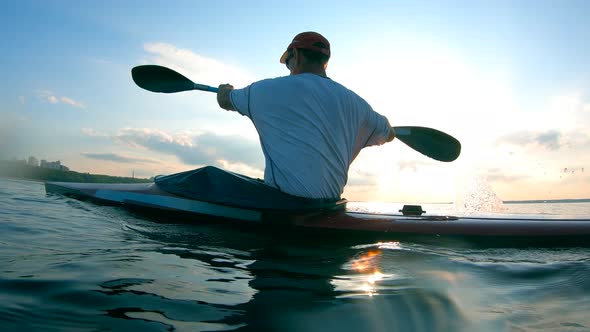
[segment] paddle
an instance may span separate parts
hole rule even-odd
[[[453,137],[445,133],[435,129],[425,127],[411,126],[403,126],[401,127],[393,127],[398,139],[413,149],[431,158],[439,161],[448,162],[454,161],[459,156],[461,149],[461,145],[459,141]],[[217,93],[218,88],[195,83],[181,74],[175,71],[165,67],[154,65],[143,65],[132,68],[132,77],[134,81],[139,87],[153,92],[164,93],[171,93],[194,90],[199,90]]]
[[[199,90],[217,93],[218,88],[195,83],[181,74],[171,69],[165,67],[154,65],[140,65],[142,66],[137,66],[132,69],[132,78],[137,85],[142,88],[153,92],[164,93],[171,93],[194,90]]]
[[[432,128],[415,126],[403,126],[399,127],[393,127],[397,138],[411,148],[431,158],[439,161],[448,162],[454,161],[460,155],[461,149],[461,145],[459,141],[453,137],[441,131]]]

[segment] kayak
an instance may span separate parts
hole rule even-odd
[[[350,210],[346,207],[347,201],[343,199],[325,200],[306,199],[288,195],[265,185],[262,181],[209,166],[199,169],[157,178],[154,183],[120,184],[73,183],[65,182],[45,182],[46,192],[141,209],[177,214],[189,214],[195,222],[211,217],[217,220],[246,224],[277,225],[285,225],[301,228],[319,230],[347,230],[357,232],[369,232],[381,234],[450,235],[469,236],[520,237],[582,237],[590,240],[590,219],[552,219],[529,217],[474,217],[438,215],[425,215],[419,206],[405,206],[400,214],[369,213]]]

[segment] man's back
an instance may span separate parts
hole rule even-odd
[[[231,100],[234,107],[238,112],[251,118],[259,134],[266,161],[265,182],[289,194],[311,198],[336,198],[340,196],[346,183],[349,166],[363,147],[387,142],[390,130],[387,119],[372,110],[368,103],[353,92],[328,78],[312,74],[300,74],[257,82],[246,88],[232,91]]]

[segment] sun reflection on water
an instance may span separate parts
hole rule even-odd
[[[374,259],[382,253],[381,250],[372,250],[356,259],[352,260],[351,264],[350,264],[354,270],[361,272],[363,272],[370,268],[374,263]]]
[[[400,249],[399,242],[381,242],[373,244],[353,247],[356,249],[370,249],[358,257],[350,260],[344,267],[344,268],[355,272],[351,275],[337,277],[331,281],[337,290],[343,291],[349,295],[365,295],[371,297],[375,295],[379,295],[379,283],[384,280],[394,278],[394,274],[386,274],[381,271],[379,267],[379,259],[382,257],[383,249]]]
[[[366,277],[367,281],[367,282],[362,285],[361,288],[366,294],[367,295],[371,297],[378,294],[377,289],[375,284],[379,281],[383,280],[386,276],[385,274],[384,274],[379,271],[374,271],[374,272]]]

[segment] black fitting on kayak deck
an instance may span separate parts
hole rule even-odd
[[[427,212],[421,209],[423,208],[419,205],[404,205],[402,209],[398,211],[401,212],[405,216],[420,216],[424,213],[426,213]]]

